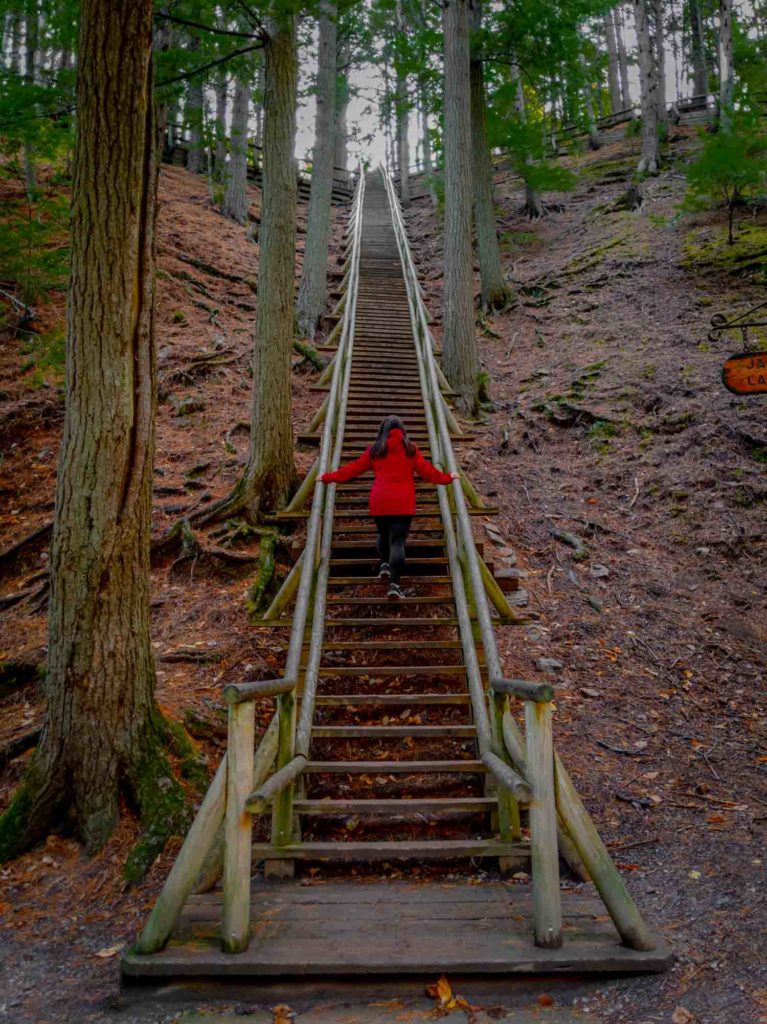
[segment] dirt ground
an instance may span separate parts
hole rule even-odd
[[[721,259],[722,214],[677,217],[684,184],[676,163],[648,184],[644,210],[633,214],[612,209],[628,182],[636,141],[626,140],[573,160],[579,179],[574,192],[547,198],[555,208],[533,225],[517,211],[522,198],[513,179],[499,179],[500,233],[513,302],[505,312],[487,317],[480,347],[494,405],[478,428],[479,442],[462,455],[464,470],[502,513],[490,521],[503,539],[483,538],[525,571],[528,605],[541,619],[525,629],[504,627],[499,638],[507,672],[519,677],[552,678],[556,685],[555,742],[642,910],[672,943],[678,960],[667,975],[606,982],[517,983],[446,1020],[513,1019],[722,1024],[767,1021],[767,973],[764,968],[765,664],[767,398],[739,399],[724,390],[719,375],[725,355],[741,349],[740,339],[707,340],[713,313],[738,314],[763,299],[764,215],[743,211],[737,260]],[[245,458],[249,404],[248,366],[254,318],[258,246],[211,208],[203,181],[171,167],[161,181],[158,338],[160,389],[154,530],[156,537],[195,503],[227,493]],[[104,852],[87,861],[73,841],[59,836],[0,870],[0,1022],[176,1021],[180,1005],[125,1007],[118,996],[116,959],[143,922],[179,847],[169,846],[142,884],[128,888],[120,872],[138,832],[128,813]],[[207,556],[178,562],[177,553],[155,560],[153,609],[160,706],[196,735],[212,769],[222,749],[221,683],[280,666],[279,634],[251,627],[242,601],[254,568]],[[22,341],[4,338],[1,347],[0,553],[50,519],[62,405],[57,371],[20,370],[27,358]],[[0,559],[2,605],[0,662],[16,662],[29,681],[0,694],[0,751],[36,728],[43,710],[34,672],[44,657],[46,534],[16,557]],[[419,200],[406,217],[432,310],[438,315],[441,299],[441,229],[427,200]],[[437,1003],[409,992],[357,1013],[359,1022],[432,1019]],[[317,402],[306,366],[296,366],[296,429],[304,429]],[[318,996],[300,1005],[297,1020],[348,1021],[347,1010]],[[30,754],[28,750],[0,765],[0,807],[5,806]],[[61,298],[39,308],[38,331],[61,324]],[[238,1013],[292,1002],[288,990],[285,1000],[237,1002]],[[669,146],[675,162],[684,159],[692,141],[682,133]],[[314,457],[309,448],[296,456],[304,469]],[[256,556],[257,542],[237,547]],[[279,560],[288,565],[289,537]]]

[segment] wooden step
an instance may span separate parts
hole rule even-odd
[[[329,578],[328,586],[336,586],[357,585],[366,583],[373,584],[381,582],[375,574],[367,578],[358,576],[334,576]],[[416,584],[443,585],[452,584],[450,575],[436,576],[425,576],[411,577],[406,585],[408,587]],[[418,601],[417,596],[404,598],[400,601]],[[327,603],[346,603],[339,599],[331,598]],[[353,603],[362,603],[365,599],[352,598]]]
[[[422,665],[380,665],[376,666],[366,665],[340,666],[324,665],[320,667],[320,678],[325,679],[331,676],[353,677],[363,675],[376,678],[381,677],[396,677],[402,675],[424,675],[444,677],[460,677],[466,675],[466,666],[461,664],[457,665],[437,665],[426,664]]]
[[[435,813],[443,811],[462,813],[493,810],[497,805],[496,797],[454,797],[456,798],[350,799],[294,800],[294,810],[304,814],[317,815],[345,815],[384,814],[403,815],[415,813]]]
[[[470,703],[469,693],[459,693],[437,694],[433,693],[415,694],[322,694],[318,695],[315,699],[315,703],[319,706],[339,707],[359,705],[368,706],[409,706],[413,705],[422,706],[465,705]]]
[[[332,860],[377,861],[414,859],[421,860],[460,859],[474,857],[520,857],[529,856],[529,847],[520,843],[505,843],[492,839],[473,839],[469,840],[442,840],[420,841],[407,840],[378,842],[308,842],[281,847],[274,847],[269,844],[253,843],[252,855],[255,860],[266,859]]]
[[[456,626],[459,620],[455,617],[414,617],[410,618],[388,617],[373,618],[351,617],[328,618],[324,621],[326,627],[366,626],[379,628],[408,627],[441,626]],[[390,606],[397,606],[392,602],[388,602]]]
[[[308,761],[304,773],[317,774],[372,774],[376,775],[399,774],[421,774],[486,773],[487,769],[481,760],[467,759],[461,760],[397,761],[392,760],[368,761]]]
[[[461,725],[431,725],[423,726],[412,725],[348,726],[314,726],[312,730],[312,738],[335,739],[383,739],[412,737],[418,739],[440,737],[463,738],[476,738],[476,726],[463,724]]]

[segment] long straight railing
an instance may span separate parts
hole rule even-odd
[[[653,949],[656,942],[643,920],[552,746],[550,688],[504,679],[488,600],[462,487],[456,481],[452,486],[453,509],[449,507],[446,494],[439,497],[454,587],[472,701],[483,761],[499,784],[499,813],[501,828],[518,829],[518,811],[508,796],[523,798],[531,792],[531,831],[536,919],[536,941],[539,945],[557,947],[562,942],[557,847],[549,838],[556,835],[559,818],[559,847],[566,859],[573,861],[573,846],[604,901],[626,946],[638,949]],[[413,331],[421,370],[422,387],[432,452],[447,472],[459,471],[446,420],[428,314],[420,288],[399,203],[390,174],[383,171],[408,294]],[[485,702],[479,675],[473,634],[467,617],[467,597],[472,604],[488,670],[490,689]],[[509,708],[504,706],[511,696],[524,700],[527,741]],[[453,517],[456,521],[460,552],[456,551]],[[461,574],[457,571],[456,555],[460,561]]]
[[[312,609],[312,629],[308,666],[316,665],[321,647],[324,597],[336,488],[317,486],[313,496],[284,672],[281,679],[229,684],[223,690],[228,706],[228,749],[136,946],[136,952],[151,953],[163,947],[185,902],[194,887],[223,824],[223,897],[222,948],[231,953],[247,948],[249,927],[252,827],[252,816],[272,801],[272,843],[277,846],[287,844],[291,838],[293,785],[305,766],[308,745],[303,732],[296,737],[296,698],[306,626]],[[339,464],[344,427],[353,344],[359,270],[365,178],[360,171],[349,223],[348,295],[330,389],[318,460],[308,475],[312,479]],[[270,696],[278,698],[275,719],[255,751],[255,699]],[[273,760],[277,771],[263,782]]]

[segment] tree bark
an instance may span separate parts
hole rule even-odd
[[[613,15],[615,30],[615,35],[618,54],[618,63],[620,76],[621,94],[623,109],[628,109],[632,107],[632,101],[629,83],[627,54],[623,37],[623,15],[620,7],[616,7],[613,11]]]
[[[225,184],[227,179],[226,159],[227,155],[226,136],[226,119],[228,100],[228,80],[226,74],[222,73],[217,77],[215,85],[215,162],[213,174],[214,180],[220,184]]]
[[[708,72],[705,54],[705,41],[704,28],[700,0],[688,0],[688,6],[690,25],[690,46],[693,77],[693,91],[695,96],[706,96],[708,92]]]
[[[582,49],[579,54],[579,59],[582,70],[583,78],[583,92],[584,104],[589,131],[589,145],[592,150],[598,150],[601,145],[596,119],[591,78],[591,72]]]
[[[656,76],[656,102],[658,121],[665,122],[667,118],[665,41],[664,8],[664,0],[654,0],[654,41]]]
[[[446,377],[457,394],[457,405],[462,412],[472,414],[477,410],[479,396],[479,365],[474,324],[473,295],[473,268],[471,234],[471,134],[468,0],[447,0],[443,7],[444,51],[444,128],[445,206],[443,315],[443,364]]]
[[[615,30],[613,19],[613,12],[609,11],[603,17],[603,25],[608,56],[608,84],[611,113],[615,114],[622,109],[622,102],[618,53]]]
[[[264,67],[263,60],[259,60],[256,72],[254,96],[255,115],[254,138],[254,168],[259,169],[262,164],[263,130],[264,79]]]
[[[244,504],[255,518],[261,510],[276,510],[286,504],[295,483],[291,410],[291,368],[294,316],[294,271],[297,189],[297,178],[294,157],[298,66],[296,46],[296,18],[289,14],[269,21],[265,46],[264,147],[263,189],[256,327],[253,372],[253,395],[249,460],[239,487],[245,498]]]
[[[486,105],[484,73],[480,44],[475,35],[473,44],[470,49],[470,84],[472,137],[474,217],[480,273],[482,307],[486,309],[499,308],[505,305],[508,297],[501,266],[493,191],[493,175],[486,130]],[[471,18],[471,33],[480,33],[482,13],[480,0],[475,0]]]
[[[193,173],[201,173],[204,167],[203,122],[204,99],[203,90],[203,81],[201,75],[197,75],[187,81],[185,112],[185,119],[189,129],[189,138],[186,168]],[[201,45],[199,37],[193,37],[189,47],[192,52],[199,50]]]
[[[250,83],[238,77],[235,81],[230,138],[230,153],[226,181],[226,189],[222,207],[223,215],[242,225],[246,224],[248,220],[247,173],[247,138],[250,90]]]
[[[312,159],[311,190],[307,216],[307,229],[302,272],[297,301],[297,323],[299,332],[313,339],[326,304],[328,247],[330,234],[336,115],[337,17],[336,0],[324,0],[320,7],[319,28],[319,51],[316,99],[315,137]]]
[[[633,0],[636,26],[640,80],[642,124],[642,147],[638,170],[641,173],[657,174],[660,160],[659,152],[657,92],[657,79],[653,45],[650,32],[648,9],[649,0]]]
[[[123,797],[145,813],[165,800],[151,856],[155,858],[169,832],[180,826],[184,802],[161,748],[166,731],[154,701],[155,676],[150,641],[149,600],[150,523],[155,412],[154,293],[154,234],[159,143],[153,131],[151,50],[153,6],[151,0],[83,0],[81,11],[67,331],[66,413],[58,467],[54,531],[50,558],[51,586],[46,687],[48,702],[42,737],[24,780],[0,824],[0,860],[10,856],[44,836],[53,824],[66,822],[91,852],[101,846],[115,825]]]
[[[732,0],[719,0],[719,77],[720,81],[719,100],[719,111],[720,127],[726,131],[730,130],[732,125],[732,113],[734,94],[734,77],[732,19],[733,15]]]

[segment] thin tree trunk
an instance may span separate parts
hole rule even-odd
[[[406,73],[397,60],[395,64],[396,86],[396,124],[397,154],[400,176],[400,198],[403,209],[407,209],[410,205],[410,187],[409,172],[410,160],[409,137],[409,107],[408,84]],[[397,0],[396,16],[398,32],[402,34],[407,33],[407,27],[402,10],[401,0]]]
[[[339,48],[337,62],[339,68],[336,79],[335,113],[334,136],[334,174],[348,181],[348,138],[347,115],[350,96],[348,66],[351,56],[350,46],[345,44]]]
[[[664,0],[654,0],[654,39],[656,78],[656,103],[659,122],[665,122],[667,117],[666,82],[666,68],[665,47]]]
[[[583,92],[584,104],[589,131],[589,145],[592,150],[598,150],[601,145],[594,107],[592,82],[591,79],[591,72],[582,49],[579,54],[579,59],[582,70],[583,78]]]
[[[720,127],[727,132],[732,127],[732,112],[734,93],[733,38],[732,31],[732,0],[719,0],[719,77],[720,81],[719,100]]]
[[[307,217],[307,229],[302,272],[297,301],[297,322],[299,332],[313,339],[326,304],[328,247],[330,232],[336,117],[337,13],[335,0],[323,0],[320,8],[319,29],[319,49],[316,100],[315,139],[312,160],[311,188]]]
[[[204,164],[203,129],[203,113],[204,107],[203,82],[200,74],[187,81],[185,112],[185,119],[189,129],[189,139],[187,155],[187,169],[193,173],[201,173]],[[199,37],[193,37],[189,48],[192,52],[199,50],[201,44]]]
[[[50,562],[51,585],[46,717],[42,736],[21,787],[0,823],[0,861],[38,840],[56,823],[67,823],[91,852],[100,847],[113,829],[123,798],[144,812],[160,808],[148,853],[153,861],[169,833],[184,827],[184,800],[161,749],[166,731],[154,701],[155,676],[150,641],[149,600],[149,543],[155,415],[154,296],[154,239],[158,154],[153,128],[151,51],[153,6],[151,0],[82,0],[80,24],[76,135],[71,231],[71,265],[67,325],[67,399],[58,470],[54,530]],[[110,159],[103,159],[107,139]]]
[[[618,52],[612,12],[607,12],[603,17],[603,25],[608,57],[608,85],[610,101],[610,111],[613,115],[622,109],[622,102],[620,82],[620,75],[618,61]]]
[[[621,98],[624,110],[632,107],[632,100],[629,86],[628,63],[627,55],[623,35],[623,17],[621,7],[616,7],[613,11],[615,34],[618,56],[618,63],[620,76]]]
[[[9,60],[9,68],[12,74],[19,76],[21,73],[21,48],[22,26],[22,18],[20,10],[12,13],[12,21],[10,33],[11,41],[11,45]]]
[[[420,77],[418,82],[421,128],[423,170],[427,180],[430,198],[433,206],[436,207],[438,203],[438,198],[434,182],[434,175],[430,131],[428,115],[428,101],[426,81],[424,77]]]
[[[473,266],[471,236],[471,133],[468,0],[450,0],[443,8],[444,48],[444,122],[445,202],[443,317],[443,360],[445,375],[458,396],[457,404],[462,413],[473,414],[477,409],[479,393],[479,365],[474,324],[473,295]]]
[[[226,162],[226,122],[228,91],[228,81],[226,76],[223,72],[218,77],[215,84],[215,162],[213,171],[215,181],[223,185],[227,179]]]
[[[255,116],[254,135],[254,169],[258,170],[262,164],[263,131],[264,83],[264,75],[265,71],[263,61],[259,60],[256,72],[254,95]]]
[[[226,188],[222,208],[223,215],[244,226],[248,220],[247,175],[247,137],[250,91],[250,84],[238,77],[235,81],[230,140],[230,155],[227,173]]]
[[[36,65],[35,61],[38,43],[38,33],[39,29],[37,4],[36,0],[27,0],[25,19],[25,55],[24,62],[25,80],[29,86],[36,84]],[[26,138],[23,148],[24,180],[28,200],[32,203],[37,186],[37,176],[32,142]]]
[[[543,216],[544,210],[542,199],[540,192],[531,186],[526,177],[525,182],[525,201],[523,209],[530,219],[538,219]],[[515,105],[517,116],[522,123],[526,123],[526,113],[523,86],[518,63],[514,56],[512,60],[510,71],[512,79],[516,86],[515,97]],[[530,167],[533,163],[532,157],[528,154],[525,159],[525,164]],[[563,124],[565,123],[564,100],[563,101]]]
[[[693,92],[695,96],[706,96],[708,92],[708,72],[705,54],[705,39],[703,21],[701,10],[700,0],[688,0],[688,7],[690,23],[690,46],[693,75]]]
[[[642,149],[637,171],[655,175],[658,171],[660,159],[658,131],[657,80],[653,43],[651,38],[648,11],[649,0],[633,0],[636,26],[640,77],[642,124]]]
[[[263,190],[256,330],[253,370],[253,398],[249,460],[238,489],[244,496],[244,503],[255,517],[262,510],[275,510],[283,506],[291,493],[295,480],[291,410],[291,368],[294,315],[294,268],[297,194],[297,178],[294,157],[298,66],[296,44],[296,18],[289,14],[269,21],[265,49],[264,144]]]
[[[470,73],[474,217],[480,272],[482,306],[486,309],[499,308],[505,305],[508,296],[503,277],[498,243],[493,191],[493,175],[486,130],[486,103],[483,62],[479,44],[475,43],[471,50]],[[471,32],[476,33],[480,32],[482,14],[480,0],[475,0],[471,18]]]

